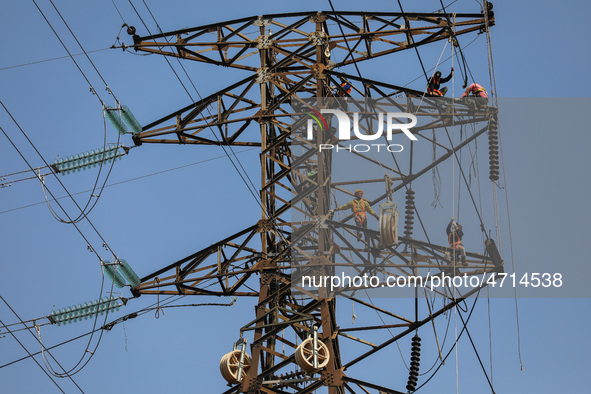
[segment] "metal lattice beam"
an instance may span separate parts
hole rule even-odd
[[[410,276],[429,269],[452,275],[502,272],[502,265],[485,255],[469,251],[466,267],[456,267],[445,255],[451,249],[425,240],[401,237],[397,246],[379,246],[379,233],[346,223],[351,217],[335,222],[327,217],[332,190],[343,190],[340,184],[330,184],[330,155],[311,149],[296,158],[290,146],[298,139],[293,133],[291,121],[301,115],[290,110],[307,98],[316,97],[320,109],[324,104],[324,98],[334,96],[340,88],[338,80],[350,81],[362,97],[378,97],[406,112],[417,112],[411,98],[422,97],[421,110],[416,117],[430,117],[430,122],[414,131],[418,137],[444,152],[430,163],[418,168],[402,169],[397,165],[389,169],[399,177],[394,191],[403,189],[486,133],[487,127],[482,127],[457,145],[429,136],[429,132],[445,135],[450,124],[463,125],[486,122],[495,110],[472,111],[466,106],[456,102],[453,116],[440,111],[442,104],[420,91],[336,71],[349,64],[377,59],[409,49],[486,30],[485,14],[479,13],[451,14],[416,13],[320,12],[316,11],[256,16],[142,37],[134,34],[134,50],[245,70],[251,74],[221,90],[150,123],[134,139],[135,143],[253,146],[260,147],[261,180],[260,195],[262,209],[260,222],[143,277],[140,284],[132,290],[135,295],[156,294],[249,296],[258,298],[255,318],[240,329],[240,334],[253,333],[250,370],[225,393],[283,393],[294,390],[305,394],[326,386],[330,394],[372,390],[400,394],[405,382],[397,382],[390,388],[349,376],[347,370],[426,324],[479,290],[475,289],[460,297],[446,296],[446,304],[438,310],[403,316],[368,303],[350,291],[342,291],[345,297],[361,306],[384,314],[395,322],[379,326],[336,324],[337,298],[325,291],[310,292],[294,283],[292,273],[330,274],[339,265],[349,266],[361,273],[368,267],[383,274]],[[295,353],[297,343],[313,333],[315,327],[319,327],[319,339],[328,349],[330,360],[324,369],[308,374],[298,366],[292,353],[282,354],[275,348],[280,343]],[[340,340],[354,341],[372,347],[342,359]],[[301,168],[310,159],[318,164],[318,179],[312,180]],[[368,247],[356,246],[346,238],[355,231],[362,231]],[[290,218],[294,210],[319,220],[296,224]],[[397,333],[392,339],[372,339],[371,334],[397,329]],[[322,143],[335,142],[326,134],[311,143],[300,141],[313,148]],[[308,263],[302,269],[293,253],[305,255]],[[371,202],[377,204],[388,198],[385,193]],[[488,12],[488,26],[494,25],[494,14]],[[393,99],[402,96],[409,99],[401,105]],[[292,339],[280,334],[288,331],[293,335]],[[315,248],[306,248],[312,238]]]

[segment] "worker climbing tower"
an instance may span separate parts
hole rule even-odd
[[[439,164],[456,160],[460,151],[488,134],[490,145],[491,180],[498,180],[498,166],[495,107],[475,111],[451,98],[433,97],[425,92],[343,71],[360,62],[379,62],[400,52],[414,51],[419,47],[451,42],[454,47],[462,36],[486,32],[494,23],[494,16],[489,6],[486,11],[460,14],[434,13],[316,11],[245,17],[240,19],[145,36],[138,35],[135,28],[129,28],[135,50],[241,70],[244,77],[203,98],[155,120],[133,134],[134,144],[175,144],[231,147],[248,146],[260,148],[260,220],[174,262],[163,262],[162,268],[141,278],[132,288],[133,295],[174,295],[256,297],[257,303],[254,319],[236,328],[236,339],[220,357],[220,372],[230,386],[225,393],[250,393],[317,392],[325,387],[328,393],[384,392],[389,393],[413,392],[417,388],[421,339],[416,332],[478,291],[477,287],[458,296],[445,293],[443,306],[432,310],[411,299],[411,312],[407,314],[382,309],[363,299],[362,287],[355,286],[339,291],[321,286],[312,290],[298,282],[305,276],[316,279],[336,274],[338,265],[362,275],[368,273],[399,278],[428,274],[473,275],[503,271],[502,261],[493,241],[467,251],[468,265],[459,267],[445,257],[449,245],[440,245],[414,229],[417,210],[414,185]],[[399,160],[388,152],[390,163],[377,163],[390,174],[362,181],[379,185],[382,194],[371,199],[372,204],[382,204],[379,230],[360,229],[343,218],[328,215],[336,194],[361,183],[359,179],[333,179],[334,152],[320,147],[339,144],[329,115],[317,117],[337,100],[345,111],[355,109],[359,99],[370,98],[401,113],[410,113],[423,120],[413,132],[418,138]],[[359,365],[370,365],[373,354],[413,335],[410,375],[375,383],[365,377]],[[344,301],[382,314],[394,322],[378,325],[337,321],[337,307]],[[459,141],[444,138],[453,125],[476,125],[473,133]],[[404,232],[399,233],[396,200],[404,202]],[[319,131],[311,141],[295,130],[307,130],[310,118]],[[419,144],[444,152],[431,160],[425,160]],[[344,341],[365,345],[346,352]],[[357,154],[357,159],[376,165],[375,158]],[[351,240],[355,231],[363,231],[363,240]],[[426,131],[439,134],[438,140],[430,138]],[[254,28],[256,37],[246,34]],[[279,353],[279,346],[289,349]]]

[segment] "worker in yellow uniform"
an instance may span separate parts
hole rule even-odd
[[[351,209],[355,216],[354,216],[356,225],[363,228],[367,228],[367,219],[366,212],[368,212],[377,219],[379,220],[379,216],[376,214],[367,200],[362,198],[364,193],[361,189],[357,189],[354,193],[355,199],[328,212],[331,214],[335,211],[339,211],[344,210]],[[362,232],[358,231],[356,236],[360,237]]]

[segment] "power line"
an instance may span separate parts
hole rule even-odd
[[[98,93],[94,88],[92,84],[74,58],[60,37],[39,6],[37,5],[36,0],[32,0],[35,5],[51,29],[76,66],[88,84],[92,93],[95,94],[103,106],[106,106]]]
[[[114,93],[110,89],[107,83],[100,72],[95,65],[86,52],[76,36],[70,28],[68,24],[61,14],[60,12],[53,2],[53,0],[50,0],[50,2],[62,21],[65,25],[88,60],[106,87],[107,91],[111,94],[120,107],[120,104]]]
[[[103,187],[106,188],[123,184],[162,174],[173,171],[208,162],[215,160],[221,159],[227,157],[224,155],[212,158],[168,169],[148,174],[133,178],[109,184]],[[0,211],[0,215],[11,212],[39,205],[46,203],[46,201],[43,201],[35,203],[3,211]],[[94,191],[91,189],[89,189],[71,194],[74,196]],[[257,149],[255,148],[244,149],[236,153],[239,154]],[[67,198],[67,195],[56,198],[59,199]],[[35,177],[27,178],[28,179],[34,178],[38,179],[37,175]],[[49,201],[55,201],[54,199]]]
[[[29,167],[32,172],[35,173],[33,168],[27,160],[7,134],[4,129],[0,125],[0,130],[5,136],[14,148]],[[74,226],[82,237],[87,243],[88,245],[92,245],[75,223],[74,222]],[[60,208],[64,211],[65,215],[69,217],[69,216],[63,207],[56,201],[56,202]],[[56,199],[48,188],[48,191],[54,200]],[[100,260],[100,257],[96,251],[92,248],[93,251]],[[4,104],[0,101],[5,110]],[[67,194],[71,197],[69,193]]]
[[[33,0],[35,5],[58,39],[72,60],[89,85],[92,93],[95,94],[101,103],[104,111],[106,107],[105,103],[101,98],[64,43],[61,38],[38,5],[35,0]],[[57,220],[63,223],[72,224],[88,217],[86,215],[97,205],[98,198],[94,203],[88,212],[85,212],[92,200],[92,195],[83,209],[74,201],[77,207],[80,209],[81,213],[77,218],[73,220],[68,216],[68,221],[62,219],[53,209],[47,201],[48,207],[53,217]],[[90,58],[73,32],[55,5],[52,0],[50,2],[70,32],[97,73],[105,85],[108,92],[113,96],[113,97],[120,108],[120,104],[113,92],[111,91],[106,82]],[[95,189],[98,183],[103,164],[101,161],[101,165],[93,190]],[[110,174],[114,164],[114,160],[103,184],[103,188]],[[103,112],[104,127],[105,129],[105,142],[106,140],[106,123]],[[41,178],[43,190],[45,195],[45,186],[42,178]],[[46,165],[49,166],[47,162],[43,159]]]
[[[41,369],[58,388],[61,392],[65,394],[65,392],[60,386],[51,376],[41,365],[33,356],[30,352],[18,339],[12,332],[12,331],[8,329],[1,319],[0,320],[0,324],[6,328],[9,333],[19,344],[27,353],[28,357],[23,358],[25,359],[30,357]],[[40,353],[35,353],[38,354]]]
[[[62,57],[58,57],[47,59],[37,61],[26,63],[0,68],[0,71],[28,66],[42,63],[47,62],[70,58],[70,56],[60,56]],[[111,47],[94,50],[88,51],[85,53],[94,53],[103,51],[111,49],[117,49],[116,47],[112,46]],[[80,56],[86,54],[84,53],[78,53],[71,55],[72,56]]]
[[[47,162],[22,128],[0,99],[0,104],[4,109],[38,155],[47,167],[50,165]],[[32,172],[35,173],[32,167],[18,148],[8,136],[2,128],[2,131],[6,137],[12,145],[29,167]],[[55,176],[58,181],[63,188],[79,210],[83,212],[81,208],[65,186],[57,176]],[[93,229],[102,241],[103,241],[104,245],[108,245],[106,241],[87,216],[85,216],[86,221],[90,224]],[[70,220],[71,221],[70,217],[63,207],[58,203],[58,205]],[[86,241],[89,242],[86,238],[78,228],[79,227],[75,226]],[[55,197],[47,187],[47,190],[50,194],[55,201]],[[95,253],[100,260],[100,257],[95,251]],[[109,248],[107,249],[113,253],[113,251]]]
[[[45,163],[47,165],[43,157],[12,115],[5,106],[3,102],[0,100],[2,106],[37,153]],[[85,241],[91,252],[93,252],[97,257],[102,265],[103,260],[102,259],[96,250],[91,244],[76,223],[72,223],[76,229]],[[115,259],[118,259],[113,250],[109,247],[107,243],[86,215],[85,218],[103,242],[103,246],[109,251],[111,252]],[[0,125],[0,129],[11,144],[28,166],[34,172],[32,167],[27,160]],[[86,366],[87,364],[93,356],[100,343],[102,336],[102,332],[94,350],[89,358],[76,373]],[[84,353],[79,362],[69,371],[65,374],[72,372],[83,360],[92,339],[92,335]],[[58,178],[59,182],[75,205],[80,209],[80,207],[64,185]],[[102,277],[101,288],[99,297],[103,295],[104,273],[101,269]],[[58,205],[69,219],[71,219],[66,210],[56,201]],[[55,201],[55,197],[47,187],[47,190]],[[99,316],[96,316],[94,324],[96,325]],[[108,315],[108,310],[105,318],[105,322]],[[111,293],[114,284],[112,283],[111,288]]]
[[[84,392],[80,387],[74,380],[65,370],[56,358],[50,353],[48,349],[46,349],[41,341],[32,333],[29,328],[29,330],[27,330],[40,344],[43,350],[47,352],[51,357],[59,366],[65,373],[66,375],[83,394]],[[0,298],[4,303],[25,327],[27,326],[16,312],[2,296],[0,294]]]
[[[167,305],[180,300],[186,296],[179,296],[173,295],[160,302],[156,302],[149,305],[136,311],[123,316],[103,325],[104,326],[98,328],[94,327],[91,331],[49,347],[47,349],[51,350],[82,338],[89,335],[92,335],[100,330],[111,330],[113,326],[117,324],[144,314],[157,308],[162,308],[177,307]],[[0,369],[1,369],[42,353],[41,351],[30,354],[29,355],[2,365],[0,365]],[[212,303],[178,305],[181,306],[229,306],[234,304],[234,301],[228,304]]]

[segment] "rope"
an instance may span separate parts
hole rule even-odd
[[[459,363],[458,350],[459,346],[458,343],[457,316],[458,312],[457,308],[454,308],[454,331],[456,347],[455,348],[455,362],[456,384],[456,394],[459,394]],[[452,219],[455,215],[455,164],[454,160],[451,160],[452,168]],[[456,249],[454,248],[452,252],[453,254],[452,259],[454,274],[456,271],[456,261],[457,263]],[[455,123],[452,123],[452,146],[455,141]],[[452,98],[454,94],[455,77],[452,75]],[[456,287],[453,286],[452,293],[454,301],[456,298]],[[455,105],[452,111],[452,122],[455,122]],[[453,55],[451,61],[453,69]],[[453,44],[452,46],[452,56],[453,54]],[[447,127],[446,132],[447,134]]]
[[[434,166],[431,171],[432,173],[432,178],[434,190],[434,198],[431,204],[435,209],[438,205],[443,208],[443,206],[440,202],[440,197],[442,184],[441,177],[438,166]],[[432,144],[433,148],[432,153],[432,162],[435,162],[437,159],[437,142],[435,130],[434,128],[432,131],[432,138],[433,142]]]

